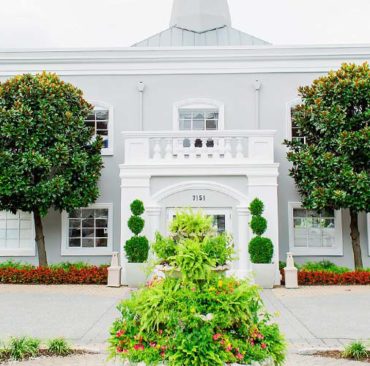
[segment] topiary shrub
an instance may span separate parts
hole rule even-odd
[[[271,262],[273,255],[273,246],[272,242],[269,238],[265,238],[260,236],[256,236],[250,241],[249,246],[249,250],[250,256],[252,263],[266,264],[271,263]]]
[[[127,241],[125,247],[126,254],[128,259],[129,263],[143,263],[147,260],[148,256],[149,247],[149,243],[147,238],[143,236],[134,236],[128,240]]]
[[[139,200],[135,200],[131,203],[130,208],[133,215],[138,216],[142,215],[145,211],[144,205],[142,201]]]
[[[128,226],[131,231],[134,235],[133,237],[126,241],[124,248],[126,253],[127,258],[130,263],[144,263],[148,259],[149,249],[149,243],[148,239],[144,236],[138,236],[144,228],[145,223],[144,219],[139,216],[146,212],[143,204],[140,200],[136,200],[131,203],[130,207],[132,215],[128,221]]]
[[[270,239],[262,237],[265,232],[267,228],[267,220],[261,216],[264,210],[264,205],[262,201],[257,198],[250,203],[249,209],[252,215],[250,226],[253,232],[256,236],[250,241],[248,249],[252,263],[259,264],[268,264],[272,262],[274,251],[274,247],[272,242]]]

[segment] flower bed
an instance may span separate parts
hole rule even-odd
[[[298,273],[298,281],[299,285],[303,286],[318,285],[370,285],[370,272],[366,271],[357,271],[342,273],[336,273],[325,271],[310,271],[300,270]],[[282,270],[283,283],[285,283],[284,278],[284,271]]]
[[[94,266],[90,266],[85,268],[74,268],[73,266],[68,269],[40,267],[18,268],[0,268],[0,284],[49,284],[47,285],[55,284],[94,284],[99,285],[106,284],[108,275],[107,266],[102,266],[98,267]]]

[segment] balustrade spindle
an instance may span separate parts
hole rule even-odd
[[[154,152],[153,156],[153,160],[161,160],[161,147],[160,142],[161,144],[161,139],[159,138],[155,138],[154,141],[154,147],[153,152]]]
[[[240,158],[240,159],[244,158],[243,149],[243,138],[239,137],[237,138],[236,153],[236,158]]]
[[[171,160],[173,157],[173,151],[172,140],[171,138],[167,138],[165,141],[166,145],[165,150],[165,159],[167,160]]]
[[[231,138],[227,138],[229,137],[225,138],[225,155],[224,153],[225,159],[231,159],[232,157],[232,153]]]

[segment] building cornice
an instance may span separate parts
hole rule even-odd
[[[260,73],[324,72],[337,68],[344,62],[354,62],[358,63],[370,60],[370,45],[327,45],[323,46],[267,46],[233,47],[142,48],[100,49],[69,49],[47,50],[8,50],[0,51],[0,76],[10,76],[21,73],[28,72],[33,73],[45,70],[55,72],[61,75],[126,75],[165,74],[211,74]]]

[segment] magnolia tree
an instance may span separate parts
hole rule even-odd
[[[40,266],[47,266],[47,259],[42,220],[50,208],[69,211],[79,207],[84,207],[92,203],[97,199],[99,192],[97,185],[102,167],[101,149],[102,143],[101,138],[93,139],[93,132],[85,123],[85,119],[93,107],[83,99],[82,91],[70,84],[61,81],[57,75],[44,72],[35,76],[30,74],[20,75],[0,84],[0,210],[6,210],[14,213],[20,210],[26,212],[33,213]]]
[[[351,221],[350,226],[355,265],[357,269],[363,267],[360,242],[360,235],[358,227],[358,212],[370,212],[370,72],[369,65],[366,63],[362,65],[345,64],[336,72],[332,71],[327,75],[315,80],[312,85],[299,88],[302,103],[294,111],[293,118],[300,131],[306,138],[306,143],[299,141],[284,141],[289,149],[288,160],[294,164],[289,173],[294,179],[303,200],[304,207],[308,209],[322,210],[327,208],[336,209],[349,209]]]

